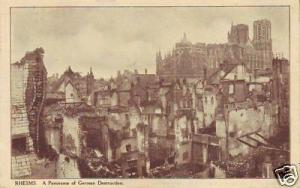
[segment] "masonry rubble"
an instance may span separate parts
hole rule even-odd
[[[72,79],[81,77],[69,69],[55,84],[57,89],[50,92],[65,91],[62,102],[58,97],[56,104],[65,110],[58,111],[55,107],[52,111],[61,115],[63,120],[62,137],[69,135],[68,141],[62,138],[62,146],[65,153],[79,159],[79,170],[82,176],[105,177],[140,177],[147,176],[152,173],[154,169],[165,169],[166,165],[173,165],[172,169],[179,165],[192,164],[206,164],[210,161],[219,161],[238,156],[245,156],[262,146],[274,148],[274,144],[270,143],[269,139],[278,134],[278,120],[271,97],[274,97],[274,86],[270,83],[276,75],[252,73],[244,64],[223,65],[215,72],[207,76],[206,80],[200,80],[193,78],[173,79],[160,78],[155,75],[127,71],[123,74],[119,73],[117,78],[112,78],[107,82],[102,82],[101,87],[93,87],[88,97],[80,98],[80,90]],[[69,115],[66,111],[72,109]],[[90,161],[99,161],[94,164]],[[168,169],[168,174],[173,170]],[[65,79],[69,80],[62,84]],[[70,140],[71,144],[67,145]]]
[[[192,78],[172,79],[160,78],[153,74],[125,71],[123,75],[120,73],[117,78],[99,82],[93,78],[92,70],[84,78],[69,67],[60,78],[56,75],[46,88],[45,81],[46,71],[42,61],[43,49],[38,49],[27,54],[20,62],[11,65],[12,69],[12,97],[12,115],[13,177],[29,176],[35,153],[42,153],[43,146],[51,145],[58,154],[69,157],[74,163],[74,170],[82,177],[139,177],[150,176],[161,171],[171,175],[176,167],[188,164],[206,164],[210,161],[220,161],[241,156],[246,156],[261,148],[278,149],[271,139],[280,133],[282,129],[287,123],[286,110],[278,110],[279,106],[284,109],[288,109],[287,98],[287,89],[280,91],[281,86],[288,83],[288,74],[284,68],[289,65],[286,60],[274,59],[273,64],[276,74],[253,73],[246,68],[244,64],[226,65],[222,66],[204,80]],[[31,88],[36,88],[35,92],[30,92]]]

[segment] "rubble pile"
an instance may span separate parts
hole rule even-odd
[[[79,168],[81,168],[81,173],[82,177],[95,177],[108,178],[112,178],[121,177],[122,175],[122,171],[120,165],[114,162],[113,163],[109,163],[99,151],[91,148],[86,148],[83,153],[81,158],[79,160]]]

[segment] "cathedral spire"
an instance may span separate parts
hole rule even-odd
[[[92,67],[90,67],[90,75],[93,75]]]
[[[65,72],[69,73],[73,73],[73,71],[70,65],[67,70]]]
[[[161,51],[159,50],[160,51],[156,53],[156,62],[159,63],[162,61]]]
[[[184,32],[182,41],[185,42],[187,41],[187,37],[185,32]]]

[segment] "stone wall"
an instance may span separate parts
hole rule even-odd
[[[80,141],[79,128],[78,117],[68,117],[64,116],[63,131],[63,136],[62,147],[67,150],[67,151],[76,155],[76,156],[80,156]]]
[[[78,94],[78,92],[74,86],[69,82],[65,87],[65,99],[67,103],[78,102],[82,101],[81,100]]]
[[[21,155],[16,153],[19,152],[14,152],[14,148],[11,149],[13,154],[11,163],[12,173],[12,178],[17,178],[31,175],[30,161],[28,153],[33,152],[33,146],[32,139],[29,134],[29,121],[27,115],[27,110],[25,102],[25,93],[27,85],[28,70],[26,64],[16,63],[11,65],[11,132],[12,141],[15,138],[25,137],[25,147],[26,145],[25,153]]]
[[[27,84],[27,82],[28,70],[24,67],[27,65],[21,64],[15,64],[11,65],[11,106],[12,104],[11,113],[11,120],[12,132],[12,136],[19,134],[28,134],[29,132],[29,123],[27,115],[27,111],[25,103],[25,92]]]
[[[18,178],[27,176],[31,175],[31,173],[30,160],[28,155],[22,155],[18,156],[13,156],[12,159],[12,178]]]
[[[175,160],[179,165],[182,164],[189,163],[191,161],[192,155],[192,150],[191,146],[192,148],[191,142],[183,142],[179,144],[179,147],[176,153],[176,157]]]
[[[33,145],[35,150],[38,154],[42,154],[46,149],[44,133],[42,123],[42,117],[41,119],[43,109],[45,93],[46,93],[47,73],[46,69],[43,62],[43,57],[44,51],[42,48],[38,48],[31,52],[27,52],[18,64],[24,64],[24,68],[28,70],[28,75],[26,81],[27,82],[25,92],[25,101],[29,123],[29,132],[31,137],[33,141]]]
[[[127,153],[126,146],[129,145],[131,146],[131,151],[136,151],[138,150],[137,139],[136,137],[132,137],[124,139],[123,139],[121,143],[121,147],[119,149],[121,154],[122,153]]]
[[[204,121],[205,127],[208,127],[212,122],[215,118],[215,111],[217,106],[217,102],[215,94],[212,92],[205,92],[202,101],[203,99],[203,103]]]
[[[271,125],[273,125],[272,111],[271,104],[267,103],[265,104],[261,104],[254,107],[240,106],[235,109],[229,109],[227,117],[228,125],[228,135],[226,133],[226,126],[224,120],[224,118],[218,117],[216,121],[216,134],[221,140],[222,152],[224,156],[226,152],[226,136],[228,136],[228,143],[229,155],[235,156],[239,154],[247,154],[251,148],[245,144],[238,141],[237,138],[246,134],[251,133],[257,131],[266,138],[272,137],[275,127]]]

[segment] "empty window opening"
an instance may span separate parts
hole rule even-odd
[[[16,138],[12,140],[12,155],[19,155],[26,154],[27,150],[26,143],[26,137],[22,137],[20,138]]]
[[[131,151],[131,144],[127,144],[126,147],[126,151],[129,152]]]

